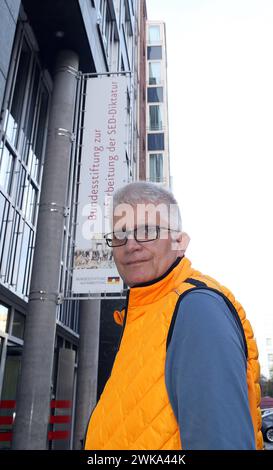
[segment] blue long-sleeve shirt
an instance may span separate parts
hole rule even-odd
[[[211,450],[222,449],[255,450],[255,444],[254,431],[249,408],[246,375],[246,359],[242,334],[226,304],[220,295],[208,290],[195,289],[184,297],[180,303],[171,341],[167,351],[165,377],[167,390],[171,404],[179,424],[181,440],[183,449],[200,449]]]

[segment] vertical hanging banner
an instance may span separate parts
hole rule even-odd
[[[79,293],[83,294],[120,292],[123,288],[123,282],[116,268],[111,250],[103,237],[104,233],[111,230],[109,210],[113,192],[128,181],[128,172],[125,153],[126,145],[126,124],[128,119],[127,102],[127,85],[128,81],[125,76],[111,77],[88,78],[87,82],[82,141],[80,183],[78,195],[77,224],[72,289],[73,293]]]

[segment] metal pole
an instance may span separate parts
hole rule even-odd
[[[91,76],[89,77],[96,76],[102,76],[107,75],[105,76],[114,75],[128,75],[128,74],[132,75],[133,73],[133,71],[115,71],[117,72],[112,71],[110,72],[100,72],[84,73],[81,75],[85,78]]]
[[[17,397],[17,406],[12,448],[16,449],[35,450],[47,448],[47,436],[50,405],[50,394],[54,353],[54,347],[56,324],[56,303],[58,299],[59,280],[61,253],[65,220],[65,209],[69,175],[69,166],[72,142],[72,135],[76,88],[78,72],[78,57],[73,51],[61,51],[58,56],[55,72],[53,93],[50,112],[48,136],[37,232],[29,300],[29,309],[27,314],[22,363],[21,377]]]
[[[125,293],[117,293],[117,295],[111,294],[102,294],[104,293],[98,294],[92,294],[86,295],[80,294],[73,296],[65,296],[65,297],[61,299],[61,302],[67,301],[71,301],[81,300],[79,301],[86,300],[115,300],[126,299],[126,297],[127,299],[126,290]]]

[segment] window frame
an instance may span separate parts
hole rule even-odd
[[[159,60],[163,60],[163,50],[162,46],[157,45],[155,46],[147,46],[147,60],[154,60],[158,61]],[[158,51],[159,52],[160,50],[160,54],[155,53]]]
[[[149,102],[149,113],[148,117],[149,121],[149,131],[163,131],[164,127],[164,123],[163,108],[162,103],[154,103],[150,104]],[[157,125],[155,122],[154,124],[152,123],[151,118],[153,117],[151,113],[152,109],[155,109],[156,107],[159,111],[157,114]],[[156,118],[155,121],[156,123]]]
[[[147,89],[147,102],[148,104],[155,103],[163,103],[164,101],[164,87],[162,86],[152,86],[154,87],[149,86]]]
[[[148,27],[148,44],[156,44],[160,42],[161,40],[161,26],[156,24],[149,24]],[[155,39],[151,37],[150,32],[152,29],[157,30],[159,32],[159,36]]]
[[[165,136],[164,132],[159,132],[161,133],[148,133],[148,143],[147,148],[149,152],[157,153],[160,152],[164,152],[165,148]],[[158,139],[158,143],[157,141]]]
[[[163,152],[159,152],[161,153],[149,153],[149,181],[151,181],[157,183],[162,183],[164,179],[164,159]],[[153,175],[151,170],[154,169],[155,167],[155,171]],[[156,162],[152,164],[152,158]],[[155,166],[154,167],[154,168],[151,167]]]
[[[28,299],[30,275],[33,259],[33,244],[35,239],[38,214],[38,205],[40,197],[43,165],[44,161],[52,84],[49,74],[42,69],[38,56],[37,47],[32,36],[29,24],[19,21],[17,27],[11,61],[11,65],[6,86],[3,104],[4,125],[1,129],[0,142],[0,160],[6,151],[12,156],[12,172],[10,176],[9,187],[0,187],[1,196],[6,215],[1,228],[0,261],[2,274],[0,282],[24,300]],[[21,56],[23,45],[31,53],[26,74],[27,78],[22,99],[22,110],[16,131],[17,135],[16,139],[10,139],[8,132],[13,102],[16,97],[14,91],[21,78],[19,74],[19,65],[22,60]],[[22,290],[16,288],[22,263],[25,263],[24,270],[26,277],[21,284]],[[27,248],[23,246],[25,231],[29,232]],[[27,251],[26,259],[21,257]]]

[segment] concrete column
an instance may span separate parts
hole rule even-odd
[[[82,448],[82,441],[84,440],[87,427],[92,410],[96,404],[97,392],[98,363],[99,349],[100,310],[100,300],[82,300],[80,307],[80,339],[78,357],[77,388],[76,400],[75,417],[74,444],[73,448],[78,450]]]
[[[78,63],[78,56],[73,51],[63,51],[58,54],[55,72],[53,93],[49,121],[49,127],[38,223],[29,300],[29,307],[27,315],[22,362],[21,378],[17,398],[16,417],[12,445],[13,449],[46,449],[50,404],[50,393],[54,352],[54,345],[56,325],[56,300],[58,292],[61,255],[65,217],[65,208],[68,183],[71,148],[71,136],[75,103]]]

